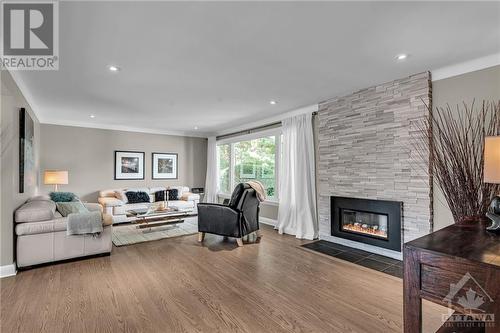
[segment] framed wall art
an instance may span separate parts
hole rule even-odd
[[[152,179],[178,179],[178,153],[152,153]]]
[[[128,151],[115,151],[115,180],[144,180],[145,160],[144,158],[145,154],[144,152]]]

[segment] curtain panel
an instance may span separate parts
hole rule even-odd
[[[279,185],[279,201],[278,222],[276,228],[280,234],[284,233],[294,235],[298,238],[305,239],[314,239],[318,238],[318,223],[316,211],[315,161],[314,154],[314,143],[312,119],[312,113],[295,116],[287,119],[282,122],[283,143],[282,150],[282,159]]]

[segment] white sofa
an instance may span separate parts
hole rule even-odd
[[[16,264],[20,268],[50,262],[105,253],[111,253],[112,247],[112,221],[109,215],[103,214],[103,231],[98,236],[88,235],[74,235],[68,236],[66,232],[68,219],[56,211],[56,204],[47,197],[43,196],[37,196],[30,199],[15,212],[16,254]],[[93,203],[83,203],[91,211],[103,210],[100,204]]]
[[[98,201],[104,208],[105,213],[111,215],[113,219],[113,224],[128,222],[134,219],[132,217],[127,217],[126,213],[128,210],[148,208],[154,201],[155,197],[155,192],[167,190],[167,187],[145,187],[143,188],[108,189],[100,191]],[[200,195],[191,193],[189,187],[181,186],[170,186],[168,189],[177,189],[179,200],[169,200],[169,207],[176,207],[180,209],[187,209],[192,208],[194,213],[197,213],[197,205],[200,199]],[[130,191],[139,191],[148,193],[150,198],[150,203],[140,203],[130,204],[118,198],[117,191],[121,191],[125,192]]]

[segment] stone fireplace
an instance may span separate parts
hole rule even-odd
[[[430,73],[425,72],[358,91],[350,95],[333,99],[320,103],[317,120],[317,147],[318,203],[320,238],[326,240],[397,258],[401,257],[401,244],[432,232],[432,179],[429,175],[429,158],[420,156],[414,147],[416,140],[422,139],[417,125],[430,113],[425,105],[431,105],[431,82]],[[340,237],[332,232],[331,196],[362,199],[392,201],[402,202],[404,208],[400,221],[400,241],[399,248],[389,248],[345,237]],[[348,225],[343,228],[345,233],[356,236],[356,229],[360,225]],[[383,219],[377,220],[377,216],[364,216],[368,220],[379,221],[383,227]],[[376,240],[378,235],[373,234],[371,239]],[[353,215],[355,219],[358,213],[346,212]]]

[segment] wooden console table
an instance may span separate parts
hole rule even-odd
[[[404,246],[404,333],[411,333],[422,332],[422,299],[443,305],[454,310],[456,315],[441,327],[438,332],[500,332],[500,235],[487,232],[484,224],[476,222],[462,225],[453,225],[407,243]],[[458,321],[459,314],[470,314],[466,321]],[[473,320],[477,320],[474,324],[470,324]],[[494,316],[493,323],[489,320]],[[452,283],[455,288],[450,288]],[[469,327],[464,326],[469,323]],[[469,291],[473,290],[475,294]]]

